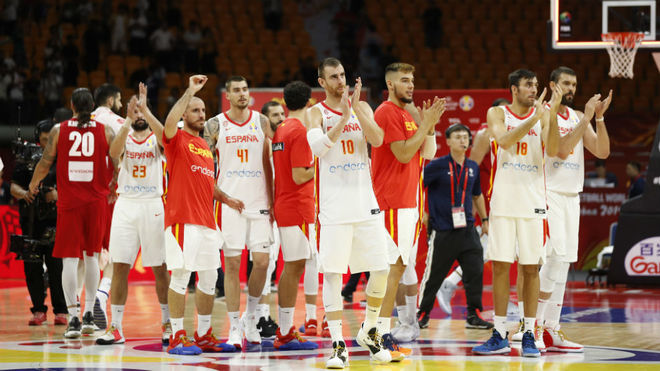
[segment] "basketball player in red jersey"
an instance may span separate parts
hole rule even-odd
[[[218,200],[241,212],[244,206],[241,201],[231,198],[215,186],[213,157],[205,140],[198,135],[205,125],[205,106],[202,100],[194,96],[204,85],[208,78],[202,74],[189,77],[189,86],[183,95],[172,108],[166,119],[162,140],[168,164],[170,178],[167,201],[165,208],[165,227],[166,265],[172,271],[168,295],[173,336],[169,339],[168,354],[195,355],[205,351],[232,351],[214,337],[211,326],[211,316],[215,292],[215,284],[217,277],[217,269],[220,265],[220,255],[217,244],[220,237],[213,215],[213,199]],[[198,325],[194,343],[188,339],[183,324],[186,288],[192,271],[196,271],[199,279],[197,288],[196,303],[198,314]],[[184,127],[181,131],[177,127],[177,122],[183,118]]]
[[[92,310],[99,281],[98,255],[100,251],[106,220],[106,198],[109,193],[109,181],[106,162],[110,144],[115,137],[111,128],[97,123],[90,117],[94,104],[92,95],[87,88],[79,88],[72,93],[71,107],[74,114],[72,119],[55,126],[49,134],[49,140],[42,157],[35,169],[29,188],[33,195],[38,194],[40,184],[57,157],[57,176],[58,202],[56,236],[53,257],[63,258],[62,285],[70,317],[68,326],[64,336],[68,338],[78,338],[83,333],[90,334],[94,331]],[[85,326],[81,326],[79,318],[80,310],[77,306],[77,269],[79,259],[84,259],[85,271]]]

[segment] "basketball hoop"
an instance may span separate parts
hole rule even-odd
[[[633,79],[633,68],[636,52],[641,42],[644,38],[644,33],[630,32],[611,32],[609,33],[601,34],[602,39],[605,43],[605,46],[610,58],[611,65],[610,66],[609,76],[613,78],[619,77]]]

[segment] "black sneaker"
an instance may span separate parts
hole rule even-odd
[[[353,303],[353,294],[344,294],[342,293],[343,300],[347,303]]]
[[[257,324],[257,328],[260,334],[261,338],[269,339],[276,336],[276,332],[278,328],[278,324],[269,316],[268,318],[262,317],[260,318]]]
[[[427,328],[429,327],[429,322],[430,318],[428,313],[421,311],[417,313],[417,319],[420,329]]]
[[[77,338],[81,336],[81,324],[79,319],[76,315],[76,317],[72,317],[70,321],[64,334],[64,337],[69,338]]]
[[[490,329],[494,327],[493,323],[486,321],[476,314],[470,314],[467,318],[465,325],[465,328],[476,329]]]
[[[93,313],[90,311],[88,311],[84,313],[82,323],[82,331],[81,329],[82,334],[86,334],[89,335],[94,333],[94,330],[95,326]]]

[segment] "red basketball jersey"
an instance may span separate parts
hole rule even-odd
[[[78,207],[106,197],[109,192],[109,179],[107,173],[108,146],[103,125],[91,120],[84,128],[78,128],[78,120],[74,118],[60,123],[60,130],[57,147],[57,165],[58,209],[64,210]]]

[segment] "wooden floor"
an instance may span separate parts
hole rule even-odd
[[[523,359],[515,348],[510,355],[483,357],[470,355],[471,347],[487,339],[490,331],[464,329],[465,297],[460,289],[453,300],[454,310],[451,317],[446,317],[436,306],[431,316],[430,328],[423,330],[421,340],[404,346],[413,348],[413,356],[399,364],[375,365],[369,364],[368,353],[353,342],[349,346],[351,370],[622,370],[626,371],[647,370],[660,370],[660,290],[588,289],[575,284],[568,291],[561,325],[570,339],[585,344],[585,354],[546,353],[539,359]],[[94,336],[76,340],[63,339],[64,326],[52,326],[53,315],[49,312],[47,325],[28,327],[30,301],[26,287],[0,288],[0,369],[119,369],[144,370],[165,369],[169,370],[206,369],[247,371],[256,370],[293,370],[322,369],[329,354],[331,345],[328,339],[310,338],[320,344],[319,351],[277,352],[266,341],[260,352],[225,354],[204,354],[200,356],[172,356],[164,352],[160,342],[160,312],[152,283],[130,284],[129,298],[124,317],[124,331],[127,341],[125,345],[105,346],[94,345]],[[365,297],[359,291],[355,296],[356,302],[345,307],[344,335],[348,339],[353,339],[362,320],[364,309],[359,301]],[[213,313],[213,330],[221,338],[227,337],[226,307],[222,301],[216,301]],[[194,332],[193,294],[188,294],[185,326],[189,333]],[[492,319],[492,306],[490,288],[484,288],[484,317]],[[299,295],[295,324],[301,324],[304,319],[303,299]],[[515,307],[511,306],[511,327],[515,328]],[[272,310],[274,319],[277,312],[274,304]]]

